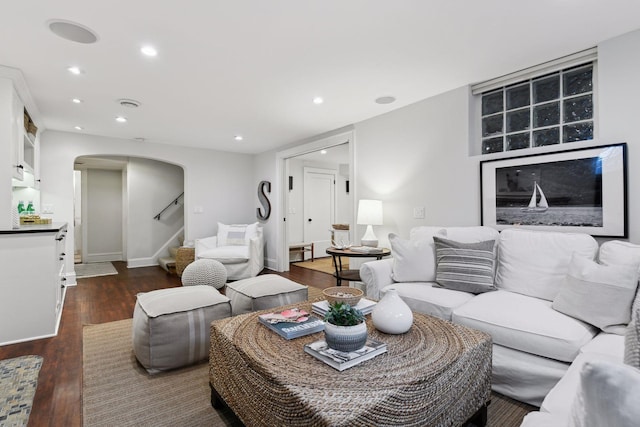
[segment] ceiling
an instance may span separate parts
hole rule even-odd
[[[0,65],[21,69],[37,106],[42,125],[49,129],[129,139],[141,138],[147,141],[247,153],[260,153],[352,124],[464,85],[493,78],[597,45],[601,41],[640,28],[640,0],[541,0],[533,2],[506,0],[465,1],[461,0],[267,0],[185,0],[178,2],[115,0],[100,2],[81,0],[4,2],[0,22]],[[99,39],[92,45],[62,39],[50,31],[46,22],[52,19],[70,20],[92,29]],[[142,105],[136,109],[119,106],[118,98],[136,99]],[[142,55],[139,48],[149,43],[159,51],[155,58]],[[395,96],[395,103],[380,105],[373,101],[380,96]],[[72,64],[84,71],[76,77],[66,70]],[[319,106],[311,101],[318,95],[325,99]],[[125,115],[128,123],[117,123],[114,118]],[[83,99],[82,104],[72,104],[71,98]],[[243,141],[234,141],[234,135],[243,135]]]

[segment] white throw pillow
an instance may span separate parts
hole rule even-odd
[[[591,260],[574,254],[571,260],[565,281],[558,294],[553,301],[552,308],[558,311],[593,325],[607,332],[621,335],[625,334],[625,328],[631,319],[631,306],[636,293],[638,278],[638,271],[636,267],[630,266],[611,266],[601,265]]]
[[[389,236],[394,261],[393,266],[392,277],[395,282],[435,282],[436,272],[435,247],[434,245],[433,235],[429,236],[422,234],[420,239],[412,240],[402,239],[394,233],[390,233]]]
[[[217,236],[218,246],[244,246],[249,244],[250,239],[257,236],[257,232],[258,222],[251,224],[239,224],[227,225],[222,223],[218,223],[218,231]]]
[[[581,372],[580,385],[571,410],[569,425],[577,427],[600,427],[604,426],[627,427],[635,427],[639,425],[640,414],[640,371],[627,365],[596,359],[585,363]]]

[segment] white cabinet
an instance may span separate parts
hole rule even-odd
[[[57,334],[64,301],[66,276],[65,271],[65,244],[67,228],[66,224],[48,224],[50,225],[26,226],[18,230],[4,231],[0,232],[0,262],[2,266],[3,278],[0,282],[0,345],[54,336]]]
[[[24,178],[25,165],[24,148],[24,112],[24,106],[14,88],[12,91],[11,103],[10,132],[10,142],[12,146],[12,170],[13,178],[20,180]]]

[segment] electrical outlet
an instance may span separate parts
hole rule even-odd
[[[197,214],[201,214],[205,211],[204,210],[202,206],[195,206],[194,209],[194,213]]]
[[[424,219],[425,217],[425,207],[414,207],[413,212],[413,218],[416,219]]]
[[[42,209],[42,213],[45,214],[53,214],[53,205],[51,204],[43,204]]]

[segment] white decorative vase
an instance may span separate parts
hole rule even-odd
[[[413,321],[413,315],[411,310],[407,304],[400,297],[396,289],[390,288],[386,293],[382,300],[377,303],[372,312],[372,321],[375,328],[382,332],[390,334],[401,334],[406,332],[411,328]]]

